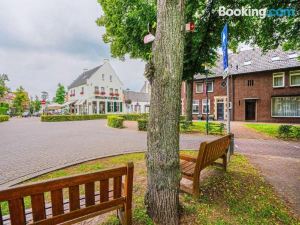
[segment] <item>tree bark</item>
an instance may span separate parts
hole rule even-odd
[[[153,64],[154,72],[151,82],[151,102],[147,142],[148,149],[146,154],[147,170],[147,190],[145,198],[145,202],[149,216],[151,217],[156,224],[165,225],[175,225],[179,224],[179,191],[180,177],[179,154],[179,119],[181,103],[181,88],[183,65],[184,37],[184,0],[158,0],[157,3],[158,10],[157,15],[157,23],[156,38],[153,47],[153,56],[152,60]]]
[[[188,121],[192,121],[193,117],[192,119],[192,107],[193,103],[192,105],[193,99],[193,79],[186,80],[186,120]]]

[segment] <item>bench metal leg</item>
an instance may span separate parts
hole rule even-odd
[[[225,155],[227,154],[223,155],[222,160],[223,158],[223,166],[225,171],[227,171],[227,155]]]

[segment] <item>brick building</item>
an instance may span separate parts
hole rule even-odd
[[[257,48],[229,55],[229,61],[231,114],[232,120],[243,121],[276,122],[300,123],[300,69],[299,52],[285,52],[279,49],[263,53]],[[222,77],[222,62],[219,60],[214,67],[210,69],[207,85],[209,100],[207,105],[206,98],[206,90],[205,76],[202,74],[195,75],[193,89],[193,119],[204,118],[208,107],[209,115],[216,120],[227,120],[227,110],[226,83]],[[183,86],[182,93],[185,97],[185,89]],[[183,109],[186,103],[183,96]]]

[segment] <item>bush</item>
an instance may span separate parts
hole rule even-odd
[[[7,115],[7,112],[9,109],[5,107],[0,107],[0,115]]]
[[[289,125],[280,125],[278,129],[278,133],[279,137],[283,138],[287,138],[291,137],[293,132],[292,131],[293,126]]]
[[[225,124],[223,123],[209,123],[209,128],[208,126],[209,134],[215,134],[219,135],[224,134],[225,126]]]
[[[181,121],[180,122],[180,126],[181,124],[180,128],[181,126],[182,131],[188,131],[188,130],[192,124],[192,121],[188,121],[185,120]]]
[[[8,121],[10,117],[6,115],[0,115],[0,122]]]
[[[293,126],[293,132],[294,136],[296,139],[300,139],[300,127],[298,126]]]
[[[102,114],[98,115],[42,115],[41,117],[41,121],[44,122],[54,122],[71,121],[90,120],[105,119],[107,118],[107,115]]]
[[[140,119],[144,119],[148,118],[148,114],[145,113],[141,114],[129,113],[131,114],[118,114],[116,115],[125,119],[123,120],[130,121],[138,121]]]
[[[124,118],[119,116],[113,115],[107,117],[108,121],[108,125],[109,127],[118,128],[123,128],[123,126]]]
[[[147,131],[148,125],[148,120],[146,119],[140,119],[136,122],[138,122],[138,130],[141,131]]]

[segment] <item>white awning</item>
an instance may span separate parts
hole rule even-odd
[[[78,102],[74,105],[81,105],[87,100],[85,99],[80,99],[82,100],[78,100]]]
[[[74,101],[70,101],[63,104],[62,107],[65,107],[69,105],[73,104],[78,100],[72,100]]]

